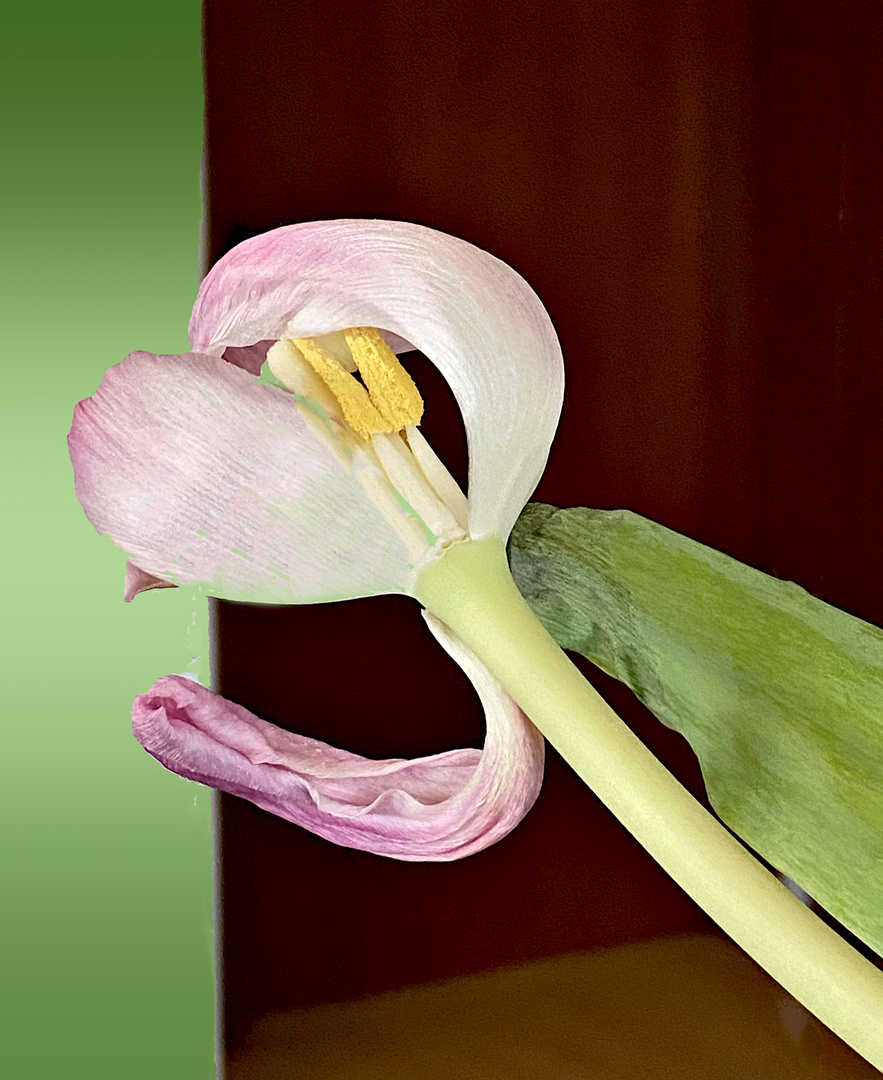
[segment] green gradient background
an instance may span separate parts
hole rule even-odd
[[[131,605],[122,604],[124,556],[92,530],[75,499],[65,440],[75,402],[93,392],[104,370],[137,348],[166,353],[186,350],[186,323],[198,283],[202,109],[199,4],[194,0],[157,0],[141,10],[87,0],[75,6],[35,5],[12,18],[2,50],[5,111],[3,302],[3,482],[4,486],[2,658],[4,662],[2,884],[0,891],[0,1054],[5,1074],[18,1080],[53,1077],[201,1079],[214,1076],[210,792],[166,773],[131,737],[131,699],[164,673],[184,671],[199,648],[205,610],[184,590],[149,593]]]

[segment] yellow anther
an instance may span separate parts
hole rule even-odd
[[[367,440],[376,432],[397,430],[391,427],[371,401],[367,390],[339,361],[314,340],[301,338],[292,340],[294,345],[335,397],[340,406],[344,421],[360,437]]]
[[[356,327],[344,330],[344,335],[360,374],[368,391],[371,401],[387,423],[385,431],[399,431],[410,425],[418,425],[423,413],[423,401],[415,384],[377,329],[370,327]]]
[[[418,423],[423,414],[423,402],[415,384],[377,330],[370,327],[356,327],[341,332],[365,385],[361,384],[334,355],[317,340],[306,338],[293,339],[292,343],[338,402],[344,420],[357,435],[366,440],[378,432],[393,433]]]

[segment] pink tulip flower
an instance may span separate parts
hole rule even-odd
[[[137,352],[107,372],[96,394],[76,407],[69,443],[78,497],[91,523],[128,553],[125,599],[151,588],[198,584],[210,595],[237,601],[279,604],[311,603],[395,592],[413,594],[421,572],[460,540],[496,537],[504,542],[542,473],[561,411],[564,363],[551,321],[535,293],[512,268],[462,240],[409,223],[349,220],[285,226],[242,243],[214,265],[199,291],[190,324],[191,352],[177,357]],[[449,860],[476,852],[506,835],[531,808],[543,779],[543,739],[509,695],[444,624],[425,612],[431,631],[474,683],[488,720],[485,746],[413,760],[369,760],[278,728],[188,679],[168,675],[134,701],[134,735],[164,766],[183,776],[237,795],[335,842],[405,860]],[[420,434],[418,414],[392,400],[393,419],[383,430],[365,430],[305,358],[313,347],[335,378],[345,379],[374,340],[367,330],[353,344],[340,333],[351,328],[376,328],[395,353],[417,349],[435,363],[450,385],[462,412],[470,459],[468,500]],[[263,365],[276,377],[276,386],[257,378]],[[384,402],[360,364],[372,400]]]

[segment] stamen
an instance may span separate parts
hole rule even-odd
[[[377,430],[399,431],[407,426],[419,423],[423,413],[423,401],[415,384],[376,328],[372,327],[354,327],[344,331],[344,335],[360,374],[369,392],[371,400],[389,426]]]
[[[352,373],[356,371],[356,364],[347,343],[344,329],[327,333],[312,339],[335,358],[347,371]]]
[[[338,401],[325,382],[307,362],[291,340],[283,338],[274,343],[268,351],[266,360],[273,375],[288,389],[322,408],[329,417],[340,420],[342,416]]]
[[[424,530],[414,517],[404,513],[389,485],[369,466],[359,472],[358,479],[369,496],[406,545],[415,564],[427,550],[428,541]]]
[[[414,459],[431,487],[440,499],[447,507],[462,530],[468,530],[469,507],[467,498],[456,481],[439,458],[417,427],[408,426],[406,433],[407,442]]]
[[[448,507],[438,497],[428,483],[401,437],[395,434],[377,433],[371,441],[379,463],[394,489],[398,491],[433,534],[444,542],[454,539],[464,538],[465,534]]]
[[[430,547],[440,543],[442,547],[466,536],[468,527],[468,503],[463,493],[416,427],[423,414],[423,401],[416,386],[376,328],[356,327],[315,338],[281,338],[268,351],[268,364],[275,377],[302,399],[297,403],[302,415],[348,470],[352,470],[373,502],[403,540],[416,563]],[[365,385],[349,373],[356,368]]]
[[[372,402],[366,389],[346,370],[342,364],[313,339],[294,339],[293,344],[335,397],[340,407],[345,421],[356,434],[367,441],[375,432],[396,430],[384,418]]]

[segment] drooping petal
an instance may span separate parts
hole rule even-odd
[[[278,728],[182,676],[166,676],[134,701],[132,730],[140,743],[167,768],[181,775],[246,799],[333,842],[407,861],[450,861],[470,855],[498,841],[516,826],[536,800],[542,780],[544,748],[542,737],[481,664],[439,624],[428,618],[432,630],[473,682],[487,714],[487,734],[484,750],[468,748],[412,760],[371,760]]]
[[[312,337],[353,325],[377,326],[423,352],[444,374],[461,408],[470,450],[470,533],[476,539],[492,534],[505,538],[541,476],[559,417],[563,392],[563,363],[557,337],[543,305],[528,284],[509,266],[465,241],[406,222],[343,220],[300,224],[276,229],[243,242],[221,259],[203,281],[190,322],[191,347],[214,354],[269,338]]]
[[[407,590],[412,575],[408,550],[367,495],[357,477],[369,465],[359,451],[339,456],[308,426],[290,393],[256,382],[247,372],[216,357],[194,354],[178,357],[136,353],[106,373],[96,394],[77,406],[69,439],[78,497],[93,525],[129,553],[142,572],[178,584],[203,583],[208,593],[235,600],[287,604],[313,602]]]

